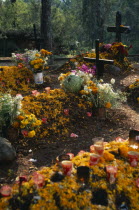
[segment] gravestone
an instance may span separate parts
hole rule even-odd
[[[95,48],[96,58],[94,58],[84,57],[84,59],[85,61],[94,63],[95,61],[96,65],[96,71],[97,79],[99,79],[103,76],[104,70],[104,65],[107,64],[113,64],[114,62],[113,60],[103,59],[99,59],[99,42],[98,38],[95,42]]]
[[[121,23],[121,13],[118,11],[117,10],[116,17],[116,26],[108,27],[107,30],[109,32],[115,32],[116,33],[116,37],[115,41],[117,42],[121,42],[121,33],[130,33],[131,29],[130,30],[130,26],[123,26]]]

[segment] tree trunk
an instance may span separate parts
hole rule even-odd
[[[41,0],[42,5],[41,8],[42,8],[41,11],[41,43],[40,47],[46,49],[50,51],[52,50],[52,37],[51,22],[51,2],[53,1],[49,0]]]

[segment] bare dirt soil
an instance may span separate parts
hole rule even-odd
[[[15,148],[17,152],[17,157],[12,163],[0,165],[0,184],[7,183],[9,184],[14,182],[16,177],[20,175],[28,175],[43,166],[49,166],[54,163],[57,156],[69,152],[76,154],[81,150],[89,151],[89,148],[93,143],[92,139],[96,137],[104,137],[105,141],[110,141],[114,140],[118,136],[122,137],[123,139],[127,139],[129,134],[129,129],[135,129],[139,130],[139,104],[136,103],[130,98],[127,103],[123,104],[122,108],[115,110],[111,110],[107,112],[106,118],[102,119],[93,116],[88,118],[86,115],[82,121],[77,118],[70,132],[78,135],[78,138],[71,138],[70,135],[64,138],[59,137],[54,135],[49,138],[39,142],[19,142],[19,140],[12,139],[11,142]],[[139,77],[139,67],[137,69],[115,75],[110,74],[106,72],[103,78],[104,81],[109,82],[112,77],[116,80],[115,87],[125,91],[127,87]],[[57,71],[50,71],[47,76],[50,78],[50,84],[51,88],[59,88],[59,83],[57,78],[61,72]],[[30,161],[32,158],[34,162]]]

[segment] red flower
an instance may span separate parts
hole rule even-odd
[[[24,136],[28,136],[28,131],[26,130],[22,130],[21,132]]]
[[[47,118],[42,118],[42,123],[46,124],[47,122]]]

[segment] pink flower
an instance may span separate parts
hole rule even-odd
[[[117,142],[122,142],[127,141],[125,140],[120,137],[118,137],[114,140]]]
[[[50,89],[50,87],[46,87],[45,90],[45,91],[48,95],[50,92],[51,87]]]
[[[2,196],[6,197],[11,195],[12,189],[10,186],[6,185],[5,185],[1,187],[0,192]]]
[[[86,113],[88,117],[91,117],[92,116],[92,112],[88,112]]]
[[[28,78],[26,79],[27,83],[30,83],[30,78]]]
[[[79,136],[73,133],[72,134],[71,132],[70,137],[74,137],[77,138]]]
[[[70,160],[72,160],[74,156],[74,154],[72,153],[69,153],[65,154],[70,156]]]
[[[135,182],[136,185],[139,189],[139,178],[137,178]]]
[[[21,132],[23,136],[28,136],[28,131],[26,130],[22,130]]]
[[[47,122],[47,118],[42,118],[42,123],[46,124]]]
[[[32,93],[32,95],[37,96],[41,93],[36,90],[33,90]]]
[[[44,180],[45,182],[44,178],[45,177],[41,174],[37,172],[34,172],[33,177],[34,178],[32,178],[34,182],[38,188],[42,187],[44,184]]]
[[[80,150],[77,155],[81,156],[82,155],[86,152],[84,150]]]
[[[64,109],[64,113],[67,117],[69,114],[69,109]]]

